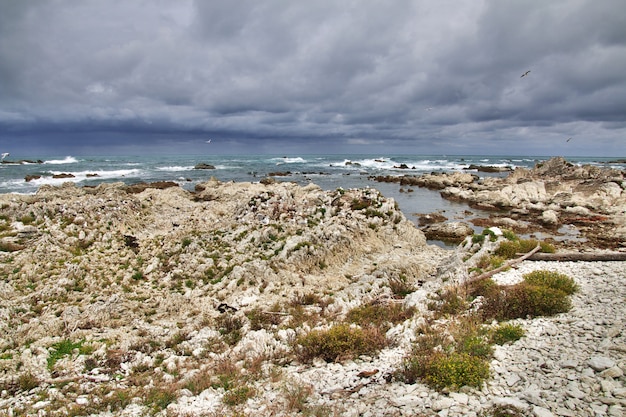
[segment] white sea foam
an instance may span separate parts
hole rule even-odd
[[[182,171],[186,171],[193,170],[195,166],[167,166],[165,167],[157,167],[156,170],[159,171],[175,172]]]
[[[293,163],[306,163],[308,162],[304,159],[300,157],[282,157],[280,158],[272,158],[272,161],[276,161],[278,163],[276,164],[288,163],[286,164]]]
[[[66,156],[64,159],[60,160],[50,160],[44,161],[44,164],[54,164],[58,165],[59,164],[63,164],[78,163],[79,161],[75,158],[71,156]]]
[[[137,176],[143,171],[139,169],[123,169],[121,170],[93,170],[72,172],[64,171],[49,171],[50,175],[69,174],[74,175],[75,178],[70,178],[64,179],[65,181],[70,180],[76,181],[80,181],[91,178],[98,179],[108,179],[124,177],[129,176]]]

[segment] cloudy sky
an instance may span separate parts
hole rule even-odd
[[[144,153],[348,153],[493,154],[611,156],[626,157],[626,7],[623,0],[262,0],[0,0],[0,152],[26,155]]]

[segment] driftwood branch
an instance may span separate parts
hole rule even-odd
[[[493,270],[488,271],[475,277],[471,277],[467,283],[472,283],[484,279],[488,278],[508,268],[529,258],[536,254],[541,248],[538,244],[534,249],[520,257],[512,260],[508,261],[500,267]]]
[[[594,253],[586,253],[570,252],[568,253],[536,253],[532,256],[528,258],[528,260],[537,261],[626,261],[626,252],[616,252]]]

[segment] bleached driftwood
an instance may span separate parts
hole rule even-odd
[[[626,252],[616,252],[594,253],[588,253],[570,252],[568,253],[536,253],[526,259],[534,261],[626,261]]]
[[[527,253],[520,257],[515,259],[510,260],[506,262],[500,267],[493,270],[488,271],[475,277],[471,277],[467,282],[467,284],[485,279],[490,277],[508,268],[529,258],[536,254],[541,248],[539,244],[536,247]]]

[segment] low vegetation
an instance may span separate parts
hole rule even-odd
[[[355,358],[361,355],[369,355],[377,353],[379,350],[387,346],[388,342],[383,333],[376,327],[369,327],[363,328],[344,323],[339,323],[325,330],[313,330],[299,337],[295,341],[297,356],[301,361],[306,363],[311,361],[315,358],[320,358],[328,362],[341,361]]]
[[[489,363],[492,353],[492,344],[513,343],[525,335],[521,325],[508,322],[514,319],[550,316],[568,311],[571,307],[570,296],[580,289],[570,277],[553,271],[537,270],[523,276],[523,281],[513,285],[499,285],[490,278],[481,279],[468,285],[452,286],[439,292],[429,304],[433,319],[439,320],[430,324],[420,330],[413,350],[405,359],[403,365],[396,374],[397,378],[408,383],[421,381],[437,389],[458,389],[464,386],[479,387],[489,376]],[[515,246],[512,250],[508,244],[498,252],[498,257],[510,257],[522,250],[532,250],[538,243],[512,240]],[[501,413],[508,411],[493,409],[493,415],[510,415]],[[489,324],[494,320],[501,322],[495,328]]]
[[[282,222],[281,216],[294,216],[299,210],[270,203],[278,201],[272,193],[262,193],[250,199],[245,209],[256,215],[212,231],[184,229],[179,223],[166,226],[180,232],[171,240],[158,235],[146,240],[139,228],[121,227],[112,210],[103,209],[100,216],[110,216],[105,231],[95,239],[81,241],[79,215],[63,216],[63,227],[53,232],[75,243],[57,252],[44,267],[28,269],[12,262],[26,246],[11,234],[8,217],[0,219],[0,255],[6,260],[0,271],[4,283],[10,283],[23,301],[7,308],[7,329],[15,333],[26,323],[36,330],[37,319],[45,317],[58,332],[45,341],[25,340],[0,348],[0,364],[10,377],[0,385],[9,395],[37,395],[49,415],[116,414],[132,403],[142,405],[148,415],[174,415],[171,406],[183,395],[199,395],[209,389],[219,394],[226,415],[243,415],[244,404],[259,397],[266,382],[280,388],[276,401],[293,414],[322,416],[333,415],[331,407],[316,405],[312,386],[283,377],[285,363],[308,364],[314,361],[338,362],[373,356],[394,344],[395,325],[403,332],[424,319],[408,355],[393,377],[408,383],[423,382],[439,390],[479,387],[488,377],[494,344],[512,343],[525,335],[522,327],[506,320],[555,314],[570,309],[569,296],[579,288],[568,276],[538,270],[514,286],[500,286],[489,278],[466,286],[453,286],[440,292],[429,304],[430,311],[416,321],[417,309],[405,306],[405,298],[416,291],[420,281],[404,268],[381,269],[383,278],[364,289],[368,301],[351,309],[341,309],[340,285],[360,285],[350,272],[339,286],[319,289],[305,281],[325,268],[338,271],[336,255],[327,245],[327,235],[306,235],[344,205],[367,219],[367,226],[375,230],[386,224],[393,228],[402,217],[384,205],[382,197],[372,191],[353,198],[353,192],[338,190],[323,210],[319,207],[306,214],[305,221]],[[537,245],[537,241],[523,241],[505,232],[506,241],[480,262],[477,269],[488,270]],[[234,290],[259,296],[271,293],[274,304],[227,305]],[[25,349],[34,343],[31,352],[42,352],[43,373],[35,375],[20,362]],[[304,267],[283,292],[273,277],[299,259]],[[251,331],[269,339],[268,348],[254,356],[244,349]],[[38,213],[21,216],[23,224],[51,224],[57,215]],[[128,210],[134,219],[144,208],[129,197]],[[495,241],[498,237],[488,232],[473,238],[475,242]],[[42,276],[62,283],[55,286],[35,278]],[[123,254],[123,263],[101,259]],[[89,397],[88,405],[76,403],[76,396]],[[86,374],[102,383],[82,383]],[[16,415],[31,413],[26,407],[14,409]],[[121,332],[129,332],[128,343],[121,343]],[[492,327],[493,319],[503,322]]]

